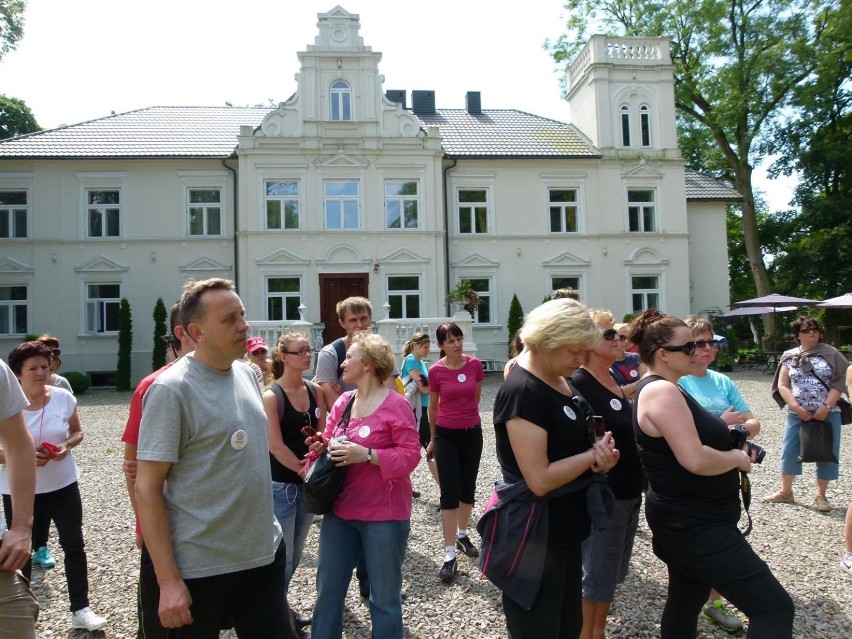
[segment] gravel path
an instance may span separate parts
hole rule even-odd
[[[828,498],[836,509],[823,515],[810,504],[815,490],[813,468],[807,468],[794,489],[801,503],[794,505],[765,505],[759,499],[777,490],[783,414],[769,397],[770,376],[744,371],[732,375],[747,402],[764,423],[759,442],[769,450],[764,464],[752,473],[754,530],[749,540],[794,598],[796,607],[795,636],[802,639],[849,639],[852,635],[852,577],[839,569],[845,510],[852,500],[852,427],[843,427],[841,480],[830,485]],[[135,601],[138,552],[134,549],[132,516],[120,468],[122,449],[120,440],[131,394],[94,390],[80,397],[79,413],[87,436],[84,445],[74,451],[80,469],[89,564],[92,609],[111,621],[103,632],[71,631],[61,553],[54,529],[49,546],[59,562],[51,571],[34,570],[34,588],[43,608],[38,627],[40,637],[135,637]],[[405,573],[405,637],[427,639],[449,637],[505,638],[506,634],[499,593],[488,581],[480,580],[474,559],[460,558],[460,571],[453,585],[444,585],[436,578],[441,561],[440,520],[436,508],[439,496],[424,463],[415,470],[414,485],[424,496],[415,500]],[[659,636],[659,620],[665,599],[666,579],[664,566],[650,551],[650,531],[642,518],[628,578],[616,594],[607,629],[609,637],[651,638]],[[488,376],[482,400],[485,443],[474,522],[498,473],[491,424],[491,406],[501,378]],[[291,604],[304,613],[312,608],[318,527],[312,527],[305,554],[291,586]],[[345,638],[369,638],[369,613],[353,582],[347,600]],[[718,639],[729,635],[701,621],[698,637]]]

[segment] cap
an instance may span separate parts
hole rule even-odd
[[[260,337],[249,337],[246,344],[248,353],[252,353],[259,349],[264,349],[268,350],[267,345],[264,339]]]

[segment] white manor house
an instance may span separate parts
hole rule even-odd
[[[438,108],[434,90],[385,90],[379,54],[363,44],[358,16],[338,7],[319,15],[316,41],[297,54],[301,67],[292,97],[275,108],[157,106],[0,141],[0,357],[28,334],[52,333],[61,339],[65,370],[92,372],[95,382],[108,382],[115,370],[119,300],[126,297],[133,314],[133,381],[150,373],[154,306],[159,297],[170,307],[188,278],[224,277],[234,279],[256,332],[269,336],[297,327],[326,342],[338,335],[334,304],[346,296],[362,293],[372,301],[375,321],[397,349],[413,329],[433,326],[449,313],[444,298],[460,279],[469,280],[483,301],[476,314],[465,322],[467,338],[480,359],[506,359],[508,309],[515,293],[527,312],[557,288],[572,286],[588,306],[611,309],[617,318],[652,305],[679,316],[729,305],[725,205],[741,198],[715,179],[685,170],[677,145],[673,73],[668,40],[593,36],[568,68],[567,124],[516,110],[487,109],[487,91],[451,97],[465,108]]]

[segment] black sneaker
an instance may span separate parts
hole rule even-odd
[[[479,556],[479,552],[475,546],[472,543],[467,535],[457,538],[456,543],[457,548],[469,557],[475,558]]]
[[[412,497],[415,499],[417,499],[421,497],[421,492],[419,491],[413,490],[412,493]]]
[[[457,571],[457,563],[456,558],[453,558],[444,562],[441,569],[439,571],[439,577],[442,581],[447,582],[451,580],[453,576]]]

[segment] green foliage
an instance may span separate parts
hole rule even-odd
[[[10,51],[15,49],[23,35],[24,19],[24,14],[26,6],[26,0],[3,0],[0,4],[0,60]]]
[[[21,341],[21,343],[32,341],[35,341],[38,337],[38,335],[30,334],[26,334]]]
[[[0,95],[0,140],[41,130],[34,116],[29,108],[22,100],[4,95]]]
[[[472,287],[470,280],[463,279],[459,281],[454,289],[450,291],[446,298],[446,304],[456,303],[461,304],[463,308],[473,316],[481,303],[480,297]]]
[[[632,313],[628,313],[624,315],[622,319],[622,323],[629,323],[633,321],[635,319],[636,315]]]
[[[75,395],[80,395],[86,392],[92,383],[88,374],[76,371],[71,371],[69,372],[63,372],[63,376],[67,379],[70,384]]]
[[[152,357],[152,371],[155,371],[165,365],[167,354],[167,345],[162,338],[167,332],[166,322],[167,316],[167,312],[162,298],[158,298],[153,312],[154,326]]]
[[[522,327],[524,315],[523,309],[516,294],[514,294],[510,304],[507,323],[508,333],[508,357],[512,358],[512,346],[516,333]]]
[[[121,391],[128,391],[132,389],[131,384],[132,327],[132,319],[130,305],[126,298],[122,298],[120,302],[119,313],[118,352],[116,379],[116,390]]]

